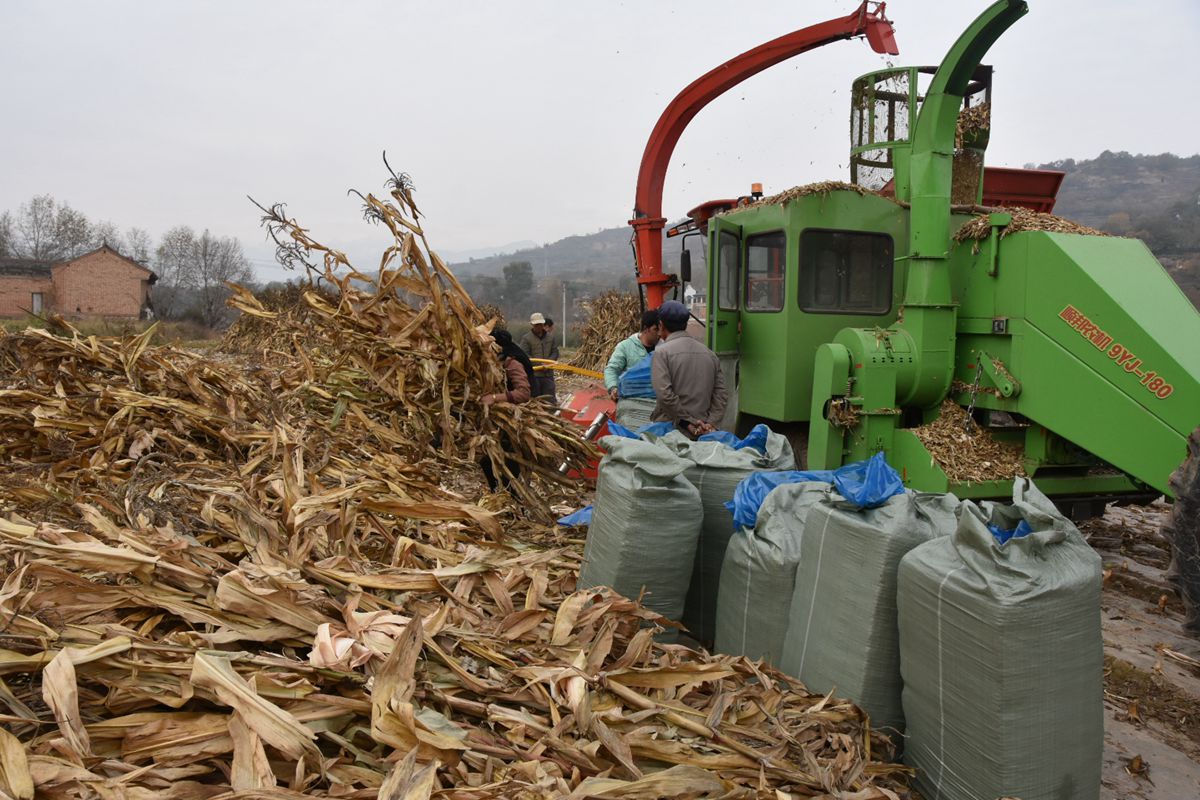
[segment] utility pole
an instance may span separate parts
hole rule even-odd
[[[567,330],[568,326],[567,313],[567,282],[562,280],[562,347],[566,349],[567,343]]]

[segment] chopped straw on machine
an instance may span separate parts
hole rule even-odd
[[[306,260],[337,292],[303,292],[305,337],[295,320],[239,289],[232,303],[260,322],[269,364],[149,345],[152,332],[121,340],[31,331],[0,338],[0,560],[6,578],[0,596],[1,793],[16,798],[112,797],[161,800],[221,797],[455,799],[690,795],[752,798],[778,790],[804,796],[841,792],[882,800],[903,789],[907,768],[871,760],[889,748],[853,705],[818,695],[751,661],[655,644],[656,615],[607,589],[576,591],[580,551],[548,527],[497,504],[485,508],[445,487],[505,440],[525,472],[512,486],[530,510],[543,507],[530,474],[554,481],[559,462],[579,463],[590,454],[572,427],[536,406],[483,406],[475,399],[504,380],[482,315],[426,244],[409,184],[397,175],[389,198],[365,197],[369,214],[395,234],[377,275],[353,272],[344,254],[318,244],[277,206],[266,217],[286,257]]]
[[[942,405],[938,416],[934,421],[912,430],[950,480],[958,482],[978,482],[1024,476],[1023,449],[1019,444],[999,441],[973,421],[962,407],[952,400],[946,400]]]
[[[586,304],[589,316],[582,329],[580,347],[570,362],[573,366],[595,371],[602,371],[616,346],[623,340],[639,330],[641,310],[637,295],[618,291],[607,291],[590,300]]]
[[[1109,234],[1048,213],[1034,211],[1019,207],[1005,207],[994,210],[1012,215],[1012,222],[1001,230],[1000,237],[1023,231],[1042,231],[1100,236],[1109,236]],[[979,214],[959,228],[955,235],[955,241],[962,242],[969,240],[981,241],[988,238],[992,229],[991,223],[987,214]]]

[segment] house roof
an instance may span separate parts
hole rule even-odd
[[[135,267],[149,274],[151,283],[156,282],[157,274],[143,264],[128,257],[104,243],[100,247],[82,254],[73,258],[54,263],[50,266],[59,267],[77,261],[99,252],[106,251],[115,255]]]
[[[50,280],[52,262],[29,259],[11,258],[0,258],[0,276],[45,278]]]
[[[0,277],[27,277],[51,279],[53,269],[61,267],[102,251],[106,250],[116,256],[149,275],[149,283],[156,283],[157,276],[154,272],[144,265],[124,255],[104,243],[98,248],[71,259],[60,261],[48,261],[31,259],[0,257]]]

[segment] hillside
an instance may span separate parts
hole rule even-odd
[[[1171,154],[1143,155],[1106,151],[1095,159],[1082,161],[1072,159],[1044,164],[1039,167],[1067,172],[1055,211],[1060,215],[1120,235],[1140,238],[1147,244],[1195,305],[1200,309],[1200,155],[1183,158]]]
[[[1069,159],[1037,165],[1038,169],[1052,169],[1064,171],[1066,175],[1059,195],[1055,213],[1089,226],[1111,230],[1128,226],[1131,217],[1144,217],[1162,211],[1187,197],[1194,201],[1200,188],[1200,155],[1183,158],[1172,154],[1148,155],[1132,155],[1126,152],[1106,151],[1095,159],[1078,161]]]

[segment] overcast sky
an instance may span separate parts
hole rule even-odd
[[[0,0],[0,74],[5,75],[0,119],[0,210],[47,191],[97,219],[144,227],[155,237],[178,223],[239,237],[264,278],[277,276],[247,193],[264,202],[285,201],[317,237],[363,261],[378,254],[378,235],[362,222],[348,187],[379,192],[385,175],[379,153],[413,177],[435,250],[460,251],[528,240],[543,242],[624,224],[630,215],[637,167],[647,135],[667,102],[692,79],[734,55],[781,34],[852,11],[854,0],[776,0],[755,3],[531,0],[480,2],[266,2],[106,2]],[[1017,166],[1067,157],[1090,158],[1106,149],[1189,155],[1199,151],[1200,109],[1195,81],[1184,69],[1200,32],[1198,0],[1030,0],[1031,11],[992,48],[986,62],[996,66],[990,164]],[[675,154],[666,184],[665,211],[673,219],[703,200],[747,192],[751,181],[762,181],[768,193],[815,180],[847,179],[849,85],[855,76],[885,65],[862,40],[835,43],[759,74],[708,106],[688,128]],[[893,0],[887,4],[901,50],[896,64],[937,64],[963,28],[989,4],[981,0]]]

